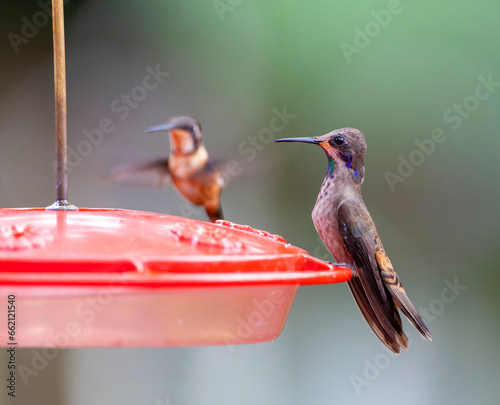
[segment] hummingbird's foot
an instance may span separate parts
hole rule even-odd
[[[349,264],[345,263],[340,263],[328,261],[324,261],[327,263],[331,265],[338,266],[348,267],[353,273],[353,274],[355,273],[355,269],[354,265]]]
[[[341,263],[329,261],[325,261],[326,263],[336,266],[341,266],[348,267],[352,269],[354,269],[354,266],[346,263]]]

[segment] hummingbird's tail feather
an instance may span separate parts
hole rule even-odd
[[[211,222],[215,223],[218,219],[222,220],[224,219],[221,204],[220,206],[220,203],[218,207],[214,209],[210,207],[205,207],[206,212]]]
[[[382,278],[392,297],[399,308],[408,319],[425,339],[432,340],[431,334],[428,328],[408,297],[402,284],[398,276],[394,270],[391,263],[384,250],[383,249],[376,252],[376,259],[380,269]]]
[[[363,287],[361,280],[355,277],[348,282],[348,285],[357,305],[366,321],[377,336],[392,352],[399,353],[402,347],[405,351],[408,346],[408,340],[401,328],[394,328],[393,323],[387,316],[379,315],[383,312],[379,309],[377,312],[372,305],[373,298],[371,299]],[[396,311],[395,315],[399,324],[401,323],[399,316]]]
[[[430,331],[421,317],[405,293],[402,294],[391,290],[391,293],[398,306],[403,313],[419,332],[425,340],[426,339],[432,342],[432,336]]]

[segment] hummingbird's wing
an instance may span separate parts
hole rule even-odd
[[[349,285],[361,311],[372,328],[386,345],[394,351],[399,352],[399,347],[394,347],[395,343],[406,350],[408,344],[407,339],[402,329],[401,321],[397,310],[397,306],[412,323],[424,338],[431,340],[431,334],[424,322],[406,294],[401,282],[385,252],[373,222],[364,204],[353,204],[341,203],[338,210],[340,228],[345,246],[356,264],[357,274]],[[389,341],[376,332],[381,326],[384,330],[383,336],[389,335]],[[371,318],[374,314],[376,319]],[[367,304],[371,307],[367,309]]]
[[[392,297],[387,288],[383,279],[375,257],[380,241],[372,220],[364,204],[351,204],[344,200],[338,207],[338,216],[339,228],[343,238],[345,248],[351,256],[355,264],[356,270],[355,276],[348,283],[350,289],[361,312],[372,329],[383,343],[395,353],[399,353],[400,348],[407,349],[408,345],[408,340],[403,330],[401,320]]]
[[[109,175],[104,178],[104,180],[114,183],[127,184],[139,186],[160,188],[167,185],[171,182],[168,166],[168,159],[165,158],[147,162],[133,163],[126,163],[116,166]]]
[[[376,253],[375,257],[381,272],[382,278],[397,305],[419,332],[425,339],[432,340],[431,334],[425,323],[418,312],[413,305],[408,297],[402,284],[397,274],[394,270],[390,261],[382,246]]]

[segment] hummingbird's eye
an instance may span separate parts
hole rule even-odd
[[[331,145],[334,146],[336,145],[339,146],[343,144],[344,144],[344,137],[340,136],[335,136],[330,142]]]

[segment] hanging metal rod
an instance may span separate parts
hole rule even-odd
[[[54,55],[54,76],[55,98],[56,146],[56,203],[46,208],[49,210],[75,210],[78,208],[71,204],[68,200],[67,161],[67,109],[66,86],[65,49],[64,24],[64,15],[63,0],[52,0],[53,41]]]

